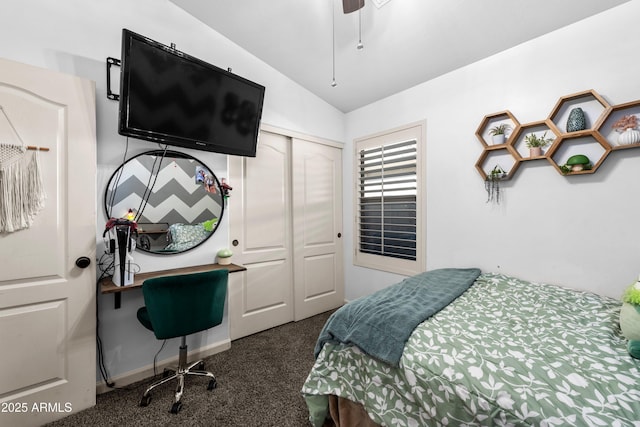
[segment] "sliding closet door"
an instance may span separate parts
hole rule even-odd
[[[229,156],[229,167],[230,182],[233,188],[229,202],[230,238],[232,242],[233,262],[245,266],[247,270],[229,276],[229,314],[231,339],[235,339],[279,325],[293,320],[293,284],[292,273],[290,173],[289,137],[261,131],[256,158]]]
[[[342,223],[342,150],[337,147],[294,138],[292,145],[294,264],[294,317],[296,321],[341,306],[344,301]]]
[[[299,320],[341,306],[344,301],[342,231],[342,148],[336,144],[306,140],[297,136],[280,135],[275,128],[273,132],[261,131],[257,156],[253,158],[230,157],[229,173],[233,191],[229,200],[230,238],[233,243],[234,262],[246,266],[248,271],[230,275],[229,316],[231,339],[235,339],[294,320]]]

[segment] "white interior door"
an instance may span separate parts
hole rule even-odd
[[[9,120],[0,115],[0,142],[17,141],[11,127],[27,145],[47,147],[50,151],[40,153],[41,168],[46,194],[45,206],[37,215],[29,228],[13,232],[0,232],[0,344],[0,426],[41,425],[94,405],[96,381],[95,312],[95,241],[96,237],[95,150],[95,83],[83,79],[6,60],[0,58],[0,103]],[[82,269],[75,265],[76,259],[86,255],[91,261],[90,267]]]
[[[342,149],[333,146],[311,142],[301,139],[294,139],[292,143],[294,265],[294,317],[296,321],[338,307],[344,303],[342,224]]]
[[[289,140],[286,136],[261,131],[256,158],[229,156],[229,176],[233,191],[229,199],[230,237],[232,242],[233,262],[245,266],[247,270],[229,275],[229,303],[230,337],[234,340],[293,320],[293,297],[291,237],[290,165]]]

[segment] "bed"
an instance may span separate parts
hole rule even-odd
[[[361,349],[351,334],[345,340],[326,332],[332,319],[355,303],[357,313],[377,312],[375,308],[369,310],[367,304],[384,304],[388,297],[365,297],[347,304],[332,314],[319,337],[316,361],[301,390],[309,408],[311,424],[318,427],[324,425],[449,426],[525,426],[640,426],[640,360],[632,358],[627,352],[626,341],[620,334],[618,318],[621,302],[614,299],[546,284],[534,283],[495,273],[480,273],[469,286],[448,304],[412,329],[397,362]],[[389,309],[376,314],[375,318],[390,317],[378,324],[402,324]],[[355,317],[352,309],[346,323],[353,327]],[[419,280],[429,273],[410,278]],[[403,281],[393,287],[407,286]]]

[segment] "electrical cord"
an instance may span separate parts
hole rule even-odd
[[[161,146],[162,154],[158,159],[157,155],[154,160],[146,187],[135,216],[134,221],[138,222],[139,221],[151,195],[155,186],[164,158],[168,149],[168,145]],[[121,164],[117,169],[112,178],[113,184],[109,187],[112,189],[110,194],[106,201],[106,209],[108,218],[112,217],[113,206],[116,199],[116,195],[119,182],[122,176],[124,170],[124,166],[127,161],[127,157],[129,145],[129,139],[127,136],[126,141],[125,150]]]
[[[155,355],[153,361],[153,367],[154,377],[157,376],[157,369],[156,371],[157,365],[157,358],[163,349],[165,345],[167,340],[165,338],[165,341],[164,339],[160,348]]]
[[[135,217],[135,221],[138,222],[139,221],[151,195],[155,186],[160,170],[168,148],[168,145],[165,145],[162,155],[159,160],[159,163],[156,171],[156,165],[158,162],[158,157],[156,156],[153,163],[147,186],[144,193],[139,205],[138,210]],[[150,181],[153,177],[153,182]]]
[[[114,268],[114,264],[113,259],[105,261],[105,258],[109,257],[112,255],[105,250],[105,251],[98,261],[97,265],[101,272],[101,273],[97,281],[96,292],[96,339],[98,366],[102,377],[107,387],[112,389],[127,390],[131,390],[134,388],[128,387],[116,387],[115,382],[111,380],[107,368],[105,364],[103,346],[100,336],[99,305],[99,301],[101,293],[100,282],[103,278],[113,274]]]
[[[96,340],[98,361],[98,365],[103,379],[108,387],[115,388],[115,383],[110,379],[104,360],[102,341],[100,337],[99,305],[99,301],[101,293],[100,290],[100,282],[108,273],[113,267],[113,260],[101,273],[97,281],[96,290]],[[98,262],[98,267],[101,268],[104,264],[104,257],[108,254],[105,252]]]
[[[129,137],[126,138],[125,148],[122,161],[120,167],[116,171],[115,176],[114,174],[115,179],[109,199],[106,204],[107,218],[108,219],[112,217],[112,211],[119,182],[126,162],[129,145]]]

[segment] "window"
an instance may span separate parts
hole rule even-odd
[[[424,270],[424,243],[422,201],[423,177],[423,132],[424,124],[416,124],[361,139],[355,141],[355,214],[354,238],[355,256],[353,261],[356,265],[408,275],[416,274]]]

